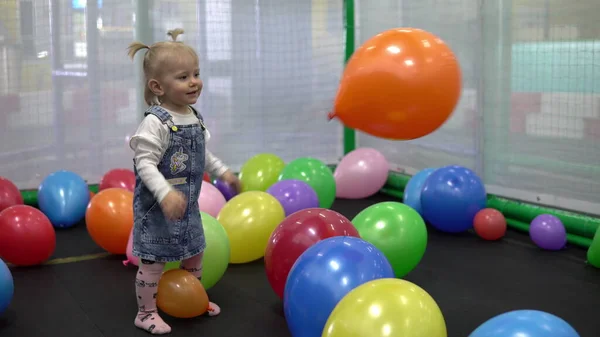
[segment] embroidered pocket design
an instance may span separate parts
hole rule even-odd
[[[187,167],[185,163],[189,158],[187,154],[183,152],[183,147],[181,147],[171,156],[170,161],[170,170],[172,175],[175,175],[184,171]]]

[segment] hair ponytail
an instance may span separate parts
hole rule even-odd
[[[184,33],[184,30],[180,28],[175,28],[177,29],[169,30],[166,34],[172,38],[172,41],[176,42],[178,36]]]
[[[131,43],[128,48],[128,56],[132,59],[134,58],[135,54],[139,51],[143,49],[150,49],[150,47],[140,42],[136,41]]]

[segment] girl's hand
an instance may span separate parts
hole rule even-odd
[[[232,172],[228,169],[221,177],[220,179],[228,184],[233,187],[235,191],[239,194],[241,191],[241,183],[237,176]]]
[[[174,190],[169,192],[165,198],[162,201],[160,205],[165,216],[170,220],[177,220],[182,218],[185,213],[187,206],[187,201],[185,196],[179,191]]]

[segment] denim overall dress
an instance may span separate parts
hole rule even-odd
[[[159,262],[181,261],[196,255],[204,251],[206,245],[198,201],[205,165],[205,127],[201,116],[192,108],[193,112],[200,121],[199,125],[174,125],[171,115],[160,106],[150,106],[144,115],[153,114],[169,127],[169,144],[157,167],[159,171],[172,186],[187,198],[187,208],[182,218],[178,220],[170,220],[165,217],[159,203],[142,181],[134,165],[136,184],[134,194],[134,221],[132,254],[144,260]]]

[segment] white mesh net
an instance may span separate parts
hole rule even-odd
[[[600,3],[590,0],[574,2],[564,1],[394,0],[378,3],[361,0],[358,6],[359,43],[364,41],[380,31],[400,26],[411,26],[428,30],[444,39],[457,54],[464,77],[462,97],[451,119],[440,129],[427,137],[407,142],[387,141],[360,134],[358,146],[371,146],[383,151],[393,163],[410,173],[428,167],[458,164],[474,169],[483,177],[489,192],[509,197],[592,213],[600,214],[600,101],[598,97],[600,86],[600,26],[592,14],[600,10]]]
[[[200,55],[205,90],[197,106],[205,118],[213,136],[208,148],[234,169],[238,169],[251,156],[263,152],[275,153],[287,161],[303,156],[312,156],[332,164],[342,155],[341,126],[326,121],[326,112],[330,109],[343,66],[343,24],[342,1],[295,1],[264,0],[236,2],[229,0],[80,1],[70,0],[32,1],[7,0],[0,2],[0,54],[2,66],[0,104],[3,112],[1,117],[0,173],[22,188],[35,188],[46,175],[59,169],[72,170],[94,184],[109,168],[132,168],[132,154],[127,142],[142,116],[143,108],[139,103],[138,71],[126,54],[127,45],[133,40],[136,29],[152,42],[167,39],[166,31],[181,26],[185,31],[182,40],[196,48]]]
[[[512,24],[509,28],[512,36],[511,75],[511,91],[507,98],[510,102],[510,110],[503,135],[491,140],[505,144],[505,153],[489,158],[490,165],[496,168],[497,184],[512,189],[531,191],[541,195],[542,201],[557,203],[562,206],[600,214],[600,179],[600,48],[600,25],[592,13],[598,13],[600,5],[596,0],[574,1],[515,1],[512,11]]]

